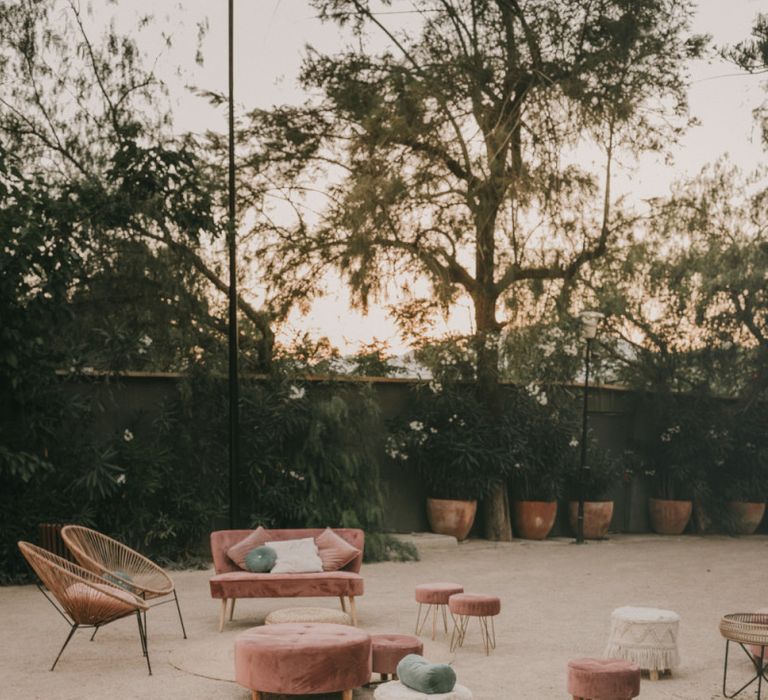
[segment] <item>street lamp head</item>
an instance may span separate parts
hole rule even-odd
[[[595,311],[584,311],[580,313],[580,319],[582,323],[582,334],[585,339],[594,339],[597,334],[597,327],[600,320],[605,317],[603,313]]]

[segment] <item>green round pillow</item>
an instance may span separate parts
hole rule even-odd
[[[456,682],[456,673],[450,665],[444,664],[433,664],[420,655],[408,654],[398,664],[396,672],[401,682],[413,690],[428,694],[434,694],[447,693],[453,690]]]
[[[260,546],[251,550],[245,557],[245,566],[247,570],[256,573],[266,573],[271,571],[277,560],[277,553],[273,548],[265,546]]]

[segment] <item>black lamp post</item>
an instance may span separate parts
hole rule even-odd
[[[229,425],[229,524],[231,529],[235,529],[237,516],[237,492],[239,481],[239,390],[238,357],[237,281],[236,248],[235,147],[234,122],[234,84],[233,35],[234,15],[233,0],[228,1],[228,86],[229,90],[228,113],[229,140],[228,145],[228,226],[227,236],[229,260],[228,353]]]
[[[585,501],[584,486],[586,472],[589,468],[587,461],[588,410],[590,367],[592,344],[597,334],[597,327],[600,320],[605,316],[601,313],[594,311],[585,311],[580,314],[580,319],[582,323],[582,335],[586,341],[585,354],[585,375],[583,396],[582,427],[580,461],[579,484],[578,520],[576,544],[584,544],[584,505]]]

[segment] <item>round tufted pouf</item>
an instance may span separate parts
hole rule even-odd
[[[467,593],[453,594],[449,600],[449,608],[454,620],[454,628],[451,640],[451,651],[463,645],[470,617],[477,617],[480,625],[482,641],[487,656],[496,645],[493,617],[499,614],[501,606],[499,597]]]
[[[473,694],[465,687],[458,684],[454,686],[453,690],[447,693],[429,694],[414,690],[406,686],[399,681],[392,681],[378,686],[374,692],[374,700],[473,700]]]
[[[432,611],[432,640],[436,639],[436,632],[438,609],[441,614],[444,630],[447,635],[448,629],[446,610],[451,595],[464,592],[463,586],[455,583],[438,582],[434,583],[419,584],[415,588],[415,599],[419,605],[417,615],[415,634],[420,634]],[[422,605],[428,606],[422,619]]]
[[[671,672],[679,663],[677,640],[680,618],[678,614],[670,610],[642,607],[625,606],[615,609],[611,615],[611,627],[609,640],[604,653],[605,657],[625,660],[637,664],[642,670],[648,670],[651,680],[657,680],[660,672],[667,671]]]
[[[568,668],[567,690],[574,700],[629,700],[640,695],[640,668],[631,662],[615,659],[581,658],[569,661]]]
[[[410,635],[388,634],[377,634],[371,636],[372,648],[372,671],[381,674],[384,679],[390,674],[395,674],[399,661],[408,654],[416,654],[421,655],[423,651],[423,644],[419,638]]]
[[[352,625],[350,616],[344,612],[326,608],[312,607],[296,607],[276,610],[269,613],[265,619],[265,625],[292,623],[323,623]]]
[[[343,692],[345,700],[352,700],[352,689],[369,682],[371,673],[371,635],[354,627],[332,624],[303,624],[297,623],[255,627],[240,634],[235,641],[235,679],[238,684],[252,690],[254,700],[260,700],[260,694],[266,692],[298,695]]]

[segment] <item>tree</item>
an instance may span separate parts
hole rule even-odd
[[[276,287],[293,295],[310,295],[317,275],[330,267],[340,271],[361,305],[397,286],[408,297],[417,278],[429,280],[436,307],[448,308],[461,294],[470,297],[474,311],[477,388],[490,406],[498,401],[498,335],[505,322],[499,316],[502,302],[514,313],[525,286],[557,285],[567,308],[568,292],[581,268],[603,255],[624,221],[611,210],[610,177],[615,150],[625,147],[633,152],[661,148],[686,125],[686,58],[700,54],[704,40],[686,35],[693,4],[664,0],[567,0],[435,0],[419,4],[419,29],[408,31],[389,28],[368,0],[315,0],[325,20],[351,27],[358,44],[334,56],[308,51],[300,81],[314,97],[301,106],[253,112],[243,134],[251,139],[264,181],[295,208],[294,226],[263,225],[265,270]],[[500,487],[490,510],[490,536],[510,536]],[[585,153],[603,153],[604,180],[578,164]],[[369,30],[382,33],[390,45],[380,53],[366,52]],[[316,191],[321,176],[332,181],[322,192],[325,204],[310,196],[302,209],[300,195]],[[306,214],[309,206],[322,208],[317,216]]]
[[[5,154],[14,154],[14,166],[30,188],[34,186],[59,205],[52,215],[62,232],[47,228],[49,240],[66,233],[72,238],[71,252],[78,258],[79,270],[71,278],[65,302],[80,321],[63,328],[57,338],[92,350],[79,353],[83,363],[116,369],[179,369],[192,354],[221,347],[226,336],[226,323],[218,319],[223,303],[215,309],[217,293],[224,299],[229,288],[220,269],[205,254],[206,247],[222,237],[225,208],[221,156],[210,140],[172,135],[164,85],[145,64],[135,38],[118,34],[113,26],[97,39],[78,3],[61,0],[0,4],[0,144]],[[245,319],[243,349],[254,367],[262,370],[269,364],[273,339],[269,317],[241,295],[238,306]],[[16,221],[20,202],[8,196],[2,202],[4,216]],[[13,240],[32,235],[27,227],[17,226],[7,233]],[[137,341],[152,336],[158,341],[150,353]],[[107,353],[93,352],[99,331]],[[137,33],[151,26],[151,18],[142,19]],[[167,333],[171,324],[184,332]]]
[[[740,397],[749,404],[768,388],[768,296],[765,283],[768,266],[765,174],[758,172],[747,177],[725,159],[704,168],[696,178],[676,184],[669,197],[654,202],[651,214],[632,239],[606,259],[604,267],[586,281],[599,305],[608,312],[612,337],[620,340],[612,349],[620,378],[633,386],[657,392],[692,392]]]

